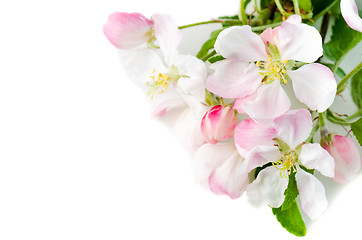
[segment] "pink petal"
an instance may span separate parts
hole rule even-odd
[[[261,83],[262,77],[259,73],[259,68],[255,64],[251,64],[235,59],[225,59],[227,60],[220,61],[210,66],[216,71],[209,76],[205,85],[206,89],[222,97],[229,98],[234,98],[243,97],[247,95],[251,94],[256,91],[256,90]]]
[[[147,42],[152,38],[151,29],[153,22],[145,17],[139,13],[133,13],[115,12],[109,16],[106,23],[103,27],[103,31],[108,40],[116,47],[122,49],[130,49]]]
[[[181,41],[182,36],[182,32],[178,28],[178,26],[175,21],[171,15],[163,14],[155,14],[151,17],[154,22],[154,30],[156,38],[159,44],[161,50],[164,54],[167,63],[172,63],[172,62],[178,53],[177,49]]]
[[[342,136],[338,135],[334,135],[332,139],[331,145],[329,145],[324,141],[323,148],[327,150],[334,160],[335,166],[335,174],[334,181],[342,183],[345,183],[349,181],[354,178],[361,168],[361,157],[359,151],[353,141],[349,138]]]
[[[287,74],[291,77],[295,94],[298,100],[302,102],[308,106],[312,110],[318,110],[318,112],[324,112],[333,102],[335,97],[337,86],[336,81],[332,72],[329,68],[321,64],[315,63],[305,65],[294,71],[288,71]]]
[[[312,62],[316,61],[319,57],[323,55],[322,39],[317,29],[301,22],[301,17],[298,15],[293,15],[284,22],[283,23],[278,31],[278,36],[277,47],[281,55],[282,61],[287,60],[293,60],[305,62]]]
[[[265,145],[263,146],[258,146],[254,148],[246,154],[245,160],[243,166],[243,170],[244,170],[249,173],[249,172],[257,167],[260,167],[270,162],[275,162],[281,159],[282,156],[277,146],[271,146]]]
[[[291,149],[293,149],[307,139],[312,129],[312,125],[313,125],[310,112],[305,109],[300,109],[296,110],[292,110],[288,112],[274,120],[276,127],[278,138],[279,138],[288,144]]]
[[[276,131],[273,127],[269,127],[257,123],[251,119],[247,119],[243,121],[236,127],[234,137],[235,145],[241,155],[245,157],[246,153],[255,147],[261,145],[269,145],[273,146],[274,142],[273,140],[276,135]]]
[[[248,62],[251,62],[259,60],[267,60],[267,55],[265,50],[265,46],[263,42],[259,36],[251,31],[251,27],[247,25],[241,26],[243,27],[236,26],[228,28],[222,31],[219,35],[215,43],[215,50],[223,56],[223,57],[237,59]]]
[[[334,172],[335,166],[333,158],[330,155],[327,151],[320,146],[320,144],[315,143],[313,144],[306,144],[302,146],[302,150],[299,156],[299,159],[302,165],[303,165],[309,169],[315,169],[325,176],[333,178],[334,176]]]
[[[357,6],[354,0],[341,0],[340,4],[341,12],[342,15],[348,25],[353,29],[357,31],[362,32],[362,19],[359,17],[358,10]]]
[[[273,166],[271,166],[262,170],[258,175],[256,180],[249,184],[246,191],[247,191],[248,200],[255,205],[259,205],[264,202],[273,208],[277,208],[281,206],[284,201],[285,197],[284,193],[288,185],[289,178],[282,178],[280,174],[280,170],[279,170]]]
[[[252,118],[258,121],[262,122],[266,122],[270,120],[280,116],[284,113],[289,110],[290,106],[290,102],[288,97],[278,81],[274,81],[273,83],[260,86],[256,94],[256,98],[253,100],[246,99],[242,104],[243,110]]]
[[[313,220],[317,219],[327,208],[328,204],[325,194],[325,190],[321,182],[315,177],[311,174],[306,172],[297,165],[297,171],[296,176],[297,186],[302,206],[302,208],[307,215]]]
[[[273,29],[272,28],[268,28],[261,33],[260,36],[260,37],[263,41],[265,45],[266,47],[268,43],[274,44],[275,46],[278,40],[278,32],[280,28],[281,27],[277,27]]]

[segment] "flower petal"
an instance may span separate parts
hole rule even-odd
[[[293,149],[307,139],[312,129],[312,124],[313,126],[311,115],[309,111],[305,109],[299,109],[297,110],[293,110],[289,111],[280,117],[274,120],[277,132],[278,137],[289,145],[290,148]]]
[[[310,219],[314,220],[320,216],[327,208],[328,204],[325,194],[325,190],[321,182],[315,177],[312,174],[308,173],[297,166],[296,178],[297,186],[302,206],[302,208],[306,214],[310,217]]]
[[[178,80],[178,85],[182,92],[186,94],[190,95],[197,99],[200,102],[204,101],[205,97],[205,84],[207,76],[207,72],[206,67],[204,62],[191,55],[178,55],[175,59],[174,64],[178,69],[180,73],[183,77]]]
[[[222,165],[214,170],[211,174],[209,178],[209,183],[211,191],[217,194],[227,194],[230,198],[234,199],[239,198],[246,188],[249,182],[248,174],[240,171],[241,166],[244,160],[239,154],[236,150],[228,157]]]
[[[178,47],[181,41],[182,36],[182,32],[178,28],[178,26],[175,21],[171,15],[163,14],[155,14],[151,17],[154,22],[154,30],[156,38],[159,44],[161,50],[164,54],[167,63],[172,63],[172,62],[178,53],[177,47]]]
[[[273,83],[263,85],[259,87],[256,94],[256,98],[253,100],[245,100],[242,104],[242,109],[254,120],[262,122],[266,122],[270,120],[280,116],[284,113],[289,110],[290,106],[290,102],[288,97],[278,81],[274,81]]]
[[[246,96],[255,92],[258,87],[261,83],[262,77],[259,73],[259,69],[254,63],[250,64],[237,59],[227,59],[215,63],[210,67],[216,71],[209,76],[205,85],[206,89],[222,97],[229,98],[237,98]]]
[[[301,22],[301,17],[298,15],[293,15],[286,20],[281,26],[278,30],[278,36],[277,47],[281,55],[282,61],[287,60],[294,60],[298,61],[307,62],[307,63],[316,61],[319,57],[323,55],[322,40],[321,36],[317,30],[317,29]]]
[[[291,77],[295,94],[298,100],[304,103],[312,110],[318,110],[318,112],[324,112],[333,102],[335,97],[337,86],[336,81],[332,72],[329,68],[321,64],[315,63],[305,65],[298,69],[294,71],[288,71],[287,74]]]
[[[289,178],[282,178],[280,174],[280,170],[272,166],[271,166],[262,170],[258,175],[255,181],[249,184],[246,191],[247,191],[248,200],[254,205],[258,205],[264,202],[273,208],[277,208],[281,206],[285,198],[284,193],[288,185]]]
[[[306,144],[302,146],[302,148],[301,152],[299,156],[299,159],[302,165],[303,165],[309,169],[315,169],[325,176],[333,178],[334,176],[334,172],[335,166],[333,158],[330,155],[327,151],[320,146],[320,144],[315,143],[313,144]]]
[[[334,135],[332,139],[332,145],[328,145],[325,141],[322,147],[327,150],[333,158],[335,163],[335,176],[333,180],[337,182],[344,183],[354,178],[361,168],[361,157],[358,149],[355,144],[350,138],[338,135]]]
[[[353,29],[357,31],[362,32],[362,19],[359,17],[358,10],[357,6],[354,0],[341,0],[340,5],[341,13],[347,24]]]
[[[151,31],[151,27],[153,26],[153,22],[141,14],[139,13],[133,13],[115,12],[109,16],[106,23],[103,27],[103,31],[108,40],[116,47],[122,49],[131,49],[139,45],[148,41],[152,38]]]
[[[265,145],[263,146],[258,146],[254,148],[246,154],[245,160],[243,166],[243,171],[249,172],[257,167],[260,167],[270,162],[274,162],[280,160],[282,156],[277,146],[269,146]]]
[[[236,127],[234,137],[236,147],[241,155],[245,157],[246,153],[255,147],[261,145],[265,145],[274,146],[274,141],[272,140],[276,137],[276,132],[275,128],[262,125],[257,123],[251,119],[247,119],[243,121]]]
[[[251,27],[247,25],[241,26],[243,27],[236,26],[228,28],[224,30],[219,34],[217,39],[215,43],[215,50],[223,56],[223,57],[237,59],[248,62],[251,62],[259,60],[267,60],[267,55],[265,50],[265,46],[263,42],[259,36],[251,31]]]

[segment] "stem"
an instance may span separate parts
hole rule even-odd
[[[286,11],[284,9],[282,5],[279,0],[275,0],[275,2],[277,6],[278,9],[283,16],[284,16],[288,15]]]
[[[336,0],[333,2],[323,10],[319,13],[313,18],[313,22],[317,21],[317,20],[327,12],[338,2],[340,1],[338,0]]]
[[[318,123],[314,125],[313,129],[312,129],[310,134],[306,141],[305,141],[306,143],[313,142],[313,139],[315,134],[319,128],[319,123]]]
[[[319,113],[319,119],[320,127],[321,129],[326,126],[325,125],[324,113]]]
[[[298,0],[293,0],[294,10],[296,14],[300,15],[299,3]]]
[[[217,23],[222,23],[225,21],[219,20],[209,20],[211,21],[207,21],[195,23],[181,26],[179,26],[179,29],[182,29],[195,26],[200,25],[206,24]]]
[[[351,115],[344,119],[347,120],[351,120],[358,117],[362,117],[362,109],[361,109],[355,113]]]
[[[250,28],[253,30],[251,31],[261,31],[266,29],[270,27],[273,27],[271,28],[279,26],[284,22],[282,20],[281,22],[277,22],[272,24],[260,26]]]
[[[337,92],[347,83],[348,79],[354,75],[358,70],[362,68],[362,62],[354,68],[350,73],[345,76],[337,86]]]
[[[336,73],[338,69],[340,64],[344,58],[345,56],[346,55],[342,56],[342,57],[338,59],[338,62],[337,60],[333,66],[332,71],[334,73]]]
[[[329,109],[327,111],[327,118],[330,122],[340,125],[350,125],[351,123],[337,116]]]
[[[243,25],[247,25],[248,20],[247,20],[245,12],[244,0],[240,0],[240,7],[239,18],[241,21]]]

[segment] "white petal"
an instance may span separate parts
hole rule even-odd
[[[276,126],[277,132],[278,137],[289,145],[290,148],[293,149],[307,139],[312,129],[312,124],[313,126],[311,115],[309,111],[305,109],[300,109],[296,110],[292,110],[286,113],[280,117],[274,120]]]
[[[257,179],[248,186],[246,191],[247,191],[248,200],[254,205],[258,205],[265,202],[273,208],[277,208],[281,206],[284,201],[285,197],[284,193],[288,185],[289,178],[282,178],[280,174],[280,170],[279,170],[273,166],[271,166],[264,169],[258,174]]]
[[[302,206],[302,208],[307,215],[313,220],[317,219],[326,209],[328,205],[327,199],[326,199],[324,186],[322,184],[318,179],[311,174],[306,172],[297,166],[296,180],[300,198]]]
[[[332,72],[329,68],[321,64],[314,63],[305,65],[298,69],[294,71],[288,71],[287,74],[291,77],[295,94],[298,100],[304,103],[312,110],[318,110],[318,112],[324,112],[333,102],[335,97],[337,86],[336,81]]]
[[[249,172],[257,167],[260,167],[270,162],[274,162],[280,160],[282,156],[277,146],[257,146],[250,151],[246,154],[245,161],[243,165],[243,169],[241,170],[246,170],[244,171]]]
[[[243,61],[250,62],[260,60],[267,60],[267,55],[265,50],[265,46],[263,42],[259,36],[251,31],[251,27],[247,25],[241,26],[243,27],[236,26],[228,28],[222,31],[219,35],[215,43],[215,50],[219,53],[226,58],[231,58],[238,59]]]
[[[302,146],[302,150],[299,156],[299,160],[300,160],[302,165],[303,165],[309,169],[315,169],[317,170],[325,176],[333,178],[334,176],[335,165],[333,159],[327,151],[320,146],[320,144],[315,143],[313,144],[306,144]]]
[[[222,165],[214,170],[211,174],[209,178],[209,183],[211,191],[217,194],[223,194],[227,195],[231,198],[234,199],[238,198],[242,195],[246,188],[249,182],[248,174],[240,171],[241,166],[244,160],[238,153],[235,149],[234,151],[225,161]]]
[[[174,64],[179,70],[180,74],[183,76],[178,81],[178,85],[182,92],[192,96],[200,102],[205,101],[205,85],[207,74],[205,63],[193,56],[189,55],[178,55],[175,59]]]
[[[182,36],[182,32],[178,28],[177,24],[171,15],[163,14],[156,14],[151,17],[154,22],[154,29],[156,38],[159,44],[161,50],[164,54],[167,63],[172,63],[175,57],[178,53],[177,47],[181,41]]]
[[[341,12],[342,15],[348,25],[353,29],[357,31],[362,32],[362,19],[359,17],[358,10],[357,6],[354,0],[341,0],[340,4]]]
[[[322,43],[322,39],[317,29],[301,22],[301,18],[297,15],[293,15],[286,20],[281,26],[278,30],[278,36],[277,47],[281,55],[282,61],[287,60],[294,60],[298,61],[307,62],[307,63],[316,61],[323,53]]]
[[[290,102],[288,96],[280,85],[278,81],[274,81],[273,83],[260,86],[256,94],[256,99],[243,102],[242,105],[243,110],[252,118],[257,121],[264,122],[275,118],[280,116],[284,113],[289,110],[290,106]]]
[[[245,96],[254,93],[258,87],[261,83],[262,77],[259,73],[259,68],[254,64],[247,63],[237,59],[225,59],[227,60],[220,61],[211,65],[211,68],[215,70],[214,73],[209,76],[206,83],[206,89],[222,97],[229,98],[237,98]]]

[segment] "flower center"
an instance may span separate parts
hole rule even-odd
[[[281,84],[287,84],[288,80],[288,76],[286,75],[286,71],[290,69],[290,61],[286,60],[282,62],[278,61],[274,61],[270,54],[269,56],[268,54],[268,59],[267,63],[266,61],[260,62],[262,61],[257,61],[256,64],[260,69],[259,73],[263,76],[262,84],[267,84],[271,83],[275,80],[280,80]]]
[[[152,74],[150,77],[152,80],[146,83],[148,87],[149,85],[150,89],[147,93],[153,100],[154,94],[161,94],[165,92],[168,88],[171,83],[177,82],[177,80],[181,77],[179,73],[178,68],[172,65],[169,69],[167,73],[162,73],[158,72],[155,68],[152,72]]]
[[[292,172],[296,172],[296,165],[295,165],[298,161],[298,154],[294,151],[290,151],[289,153],[285,154],[284,155],[280,160],[272,163],[274,167],[276,167],[279,171],[280,169],[280,175],[283,179],[283,177],[287,178],[286,171],[289,176]]]

